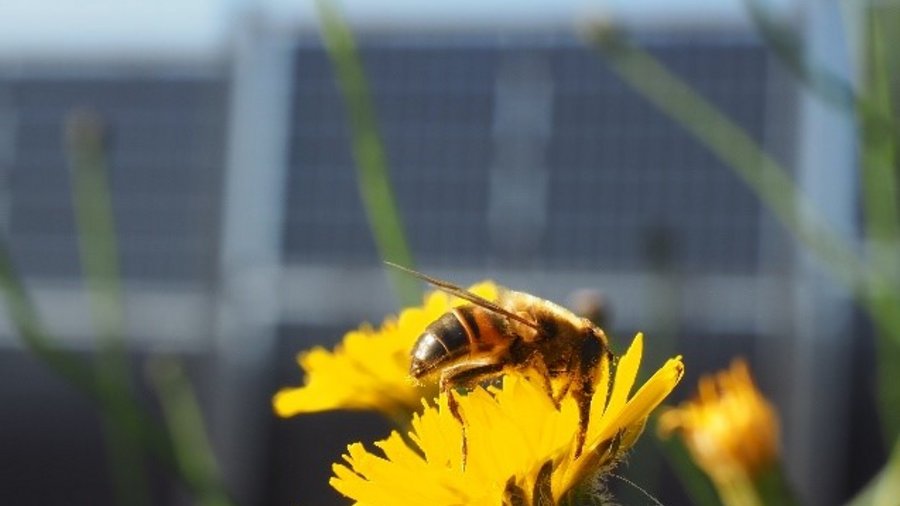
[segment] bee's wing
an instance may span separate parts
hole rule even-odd
[[[385,264],[395,268],[419,278],[447,293],[465,300],[491,311],[519,322],[536,330],[541,332],[541,329],[537,323],[509,311],[494,303],[458,286],[446,281],[435,278],[391,262],[385,261]]]

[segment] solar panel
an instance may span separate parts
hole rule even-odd
[[[10,204],[9,235],[18,266],[27,275],[48,278],[72,278],[80,275],[70,181],[63,140],[65,118],[73,109],[86,107],[99,113],[109,132],[108,164],[123,274],[126,279],[173,281],[196,281],[210,278],[216,253],[221,175],[223,168],[227,88],[224,79],[200,77],[108,77],[87,75],[79,77],[16,77],[0,81],[8,93],[5,114],[14,118],[8,181]]]
[[[391,178],[413,251],[420,264],[466,267],[500,264],[542,265],[551,268],[638,271],[663,260],[682,270],[718,273],[747,273],[757,270],[761,212],[755,196],[705,148],[613,74],[601,57],[570,37],[473,37],[446,34],[432,37],[368,36],[360,44],[389,160]],[[319,42],[305,41],[296,50],[285,252],[288,262],[375,264],[377,257],[357,189],[345,110],[326,55]],[[647,38],[643,45],[758,139],[763,139],[766,123],[767,52],[755,39],[706,35]]]

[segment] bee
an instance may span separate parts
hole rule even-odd
[[[548,396],[558,408],[565,395],[570,394],[578,406],[579,418],[575,457],[581,454],[585,440],[594,388],[599,371],[611,366],[613,359],[608,340],[603,331],[591,322],[554,303],[524,292],[501,289],[497,302],[492,302],[460,287],[395,264],[388,264],[422,279],[440,290],[470,302],[449,311],[427,326],[416,342],[411,353],[410,374],[416,381],[439,376],[440,391],[448,394],[448,408],[465,429],[456,399],[448,390],[456,388],[469,388],[495,380],[510,371],[534,371],[540,379]],[[466,439],[463,432],[463,463],[466,455]]]

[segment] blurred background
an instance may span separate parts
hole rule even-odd
[[[464,285],[485,278],[562,303],[577,289],[598,289],[613,308],[608,330],[619,349],[640,329],[647,334],[648,368],[680,352],[689,371],[675,398],[687,396],[701,373],[725,367],[737,353],[749,358],[762,389],[780,409],[788,473],[808,504],[837,505],[861,487],[884,461],[873,404],[872,331],[848,295],[795,243],[745,184],[681,126],[664,115],[609,69],[605,58],[577,36],[580,23],[606,16],[634,36],[634,40],[721,109],[780,161],[840,235],[852,242],[860,235],[854,120],[809,95],[763,42],[741,1],[702,0],[597,2],[543,0],[513,3],[346,0],[340,4],[358,41],[387,153],[391,180],[418,270]],[[357,188],[346,110],[318,29],[315,6],[305,0],[9,2],[0,9],[0,219],[17,268],[61,347],[89,357],[95,334],[82,274],[63,128],[72,110],[88,108],[102,119],[121,267],[129,359],[142,399],[156,411],[144,364],[159,353],[183,358],[202,406],[208,433],[231,496],[242,505],[346,504],[327,484],[331,465],[351,441],[381,438],[390,426],[372,414],[331,413],[281,420],[270,409],[272,393],[302,380],[295,353],[317,344],[331,345],[362,321],[378,322],[398,308],[376,250]],[[115,503],[101,422],[95,406],[28,352],[4,316],[0,346],[0,502],[19,505]],[[806,56],[853,83],[858,77],[856,11],[835,2],[780,0],[768,3],[772,14],[801,38]],[[684,494],[663,463],[645,469],[636,463],[620,471],[668,504],[684,504]],[[190,504],[190,494],[156,467],[151,482],[154,504]]]

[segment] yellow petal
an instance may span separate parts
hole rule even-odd
[[[437,389],[435,385],[418,385],[409,378],[409,354],[417,338],[427,326],[456,305],[465,302],[434,291],[426,297],[422,306],[404,309],[397,318],[387,317],[379,328],[363,325],[345,335],[342,341],[333,351],[317,347],[298,356],[298,363],[305,373],[304,383],[300,386],[280,390],[273,398],[273,408],[279,416],[290,416],[298,414],[337,409],[377,410],[393,418],[405,418],[419,407],[421,398],[434,398]],[[485,282],[471,287],[472,291],[490,300],[496,299],[498,289],[493,283]]]
[[[565,398],[558,409],[547,395],[542,381],[517,372],[504,376],[501,388],[476,388],[465,394],[455,394],[464,420],[468,450],[466,467],[462,466],[462,429],[448,408],[448,395],[441,395],[436,405],[425,404],[421,414],[414,416],[408,442],[394,434],[376,445],[384,455],[365,459],[353,450],[348,464],[358,475],[349,477],[345,469],[335,468],[335,487],[361,504],[501,505],[507,480],[511,480],[524,491],[529,502],[540,468],[548,461],[552,462],[551,491],[556,501],[572,488],[615,462],[621,453],[597,455],[603,440],[589,440],[581,457],[573,459],[579,420],[577,406],[570,396]],[[670,360],[629,400],[628,395],[635,380],[642,350],[640,334],[620,361],[618,372],[622,379],[618,393],[611,394],[621,406],[591,419],[589,434],[623,434],[620,451],[626,451],[638,436],[649,413],[676,384],[683,368],[680,358]],[[605,368],[600,374],[610,374]]]
[[[744,485],[770,467],[778,460],[779,432],[777,416],[774,408],[755,387],[747,364],[737,359],[730,368],[715,375],[702,377],[698,383],[698,392],[694,399],[667,411],[660,417],[658,428],[662,435],[668,435],[674,432],[681,434],[695,462],[708,473],[720,491]]]
[[[613,389],[606,412],[611,413],[616,413],[622,409],[629,394],[636,378],[642,356],[643,346],[643,333],[638,333],[626,353],[620,358],[616,367]]]
[[[638,391],[627,404],[620,415],[618,422],[621,426],[629,426],[647,417],[671,392],[683,376],[684,366],[680,356],[673,359],[669,359],[664,366],[655,373]]]

